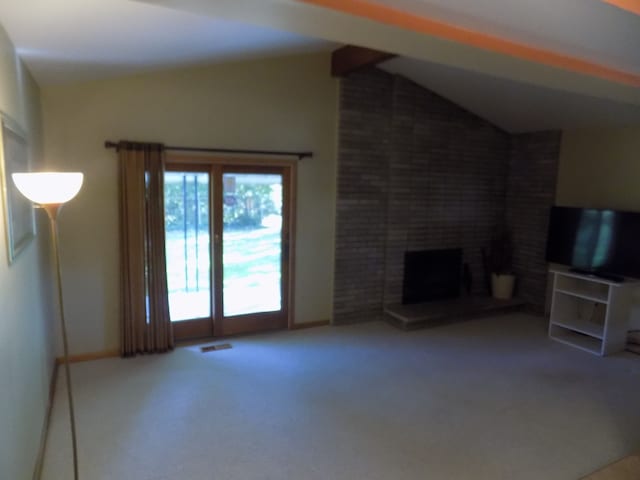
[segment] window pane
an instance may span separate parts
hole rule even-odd
[[[165,216],[167,273],[170,315],[172,321],[211,317],[211,270],[209,225],[210,219],[209,174],[197,172],[165,172]]]
[[[278,311],[282,309],[281,275],[282,201],[282,176],[275,174],[239,174],[229,173],[223,175],[223,279],[224,315],[229,316],[254,313]]]

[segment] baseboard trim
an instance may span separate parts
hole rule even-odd
[[[321,320],[319,321],[307,322],[295,324],[291,325],[290,330],[298,330],[312,328],[325,326],[330,325],[330,321],[328,320]]]
[[[39,480],[41,479],[45,453],[50,421],[52,413],[54,397],[56,389],[58,373],[58,363],[54,361],[49,387],[48,403],[45,414],[38,451],[34,468],[33,480]]]
[[[93,352],[81,354],[73,355],[69,355],[69,363],[77,363],[107,358],[111,358],[120,356],[120,352],[117,350],[106,350],[108,351]],[[60,365],[64,363],[64,357],[56,357],[56,364]]]

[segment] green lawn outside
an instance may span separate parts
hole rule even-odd
[[[224,315],[228,316],[258,312],[279,310],[281,306],[280,275],[281,243],[280,228],[275,226],[240,230],[225,230],[223,234],[223,276]],[[167,272],[171,318],[175,321],[210,316],[210,273],[209,234],[201,231],[196,238],[195,230],[188,230],[186,243],[183,231],[168,231],[166,237]]]

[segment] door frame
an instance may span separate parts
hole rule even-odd
[[[210,176],[209,187],[209,195],[211,207],[210,229],[211,283],[213,292],[210,317],[176,322],[172,322],[175,338],[179,340],[212,337],[222,337],[244,333],[271,330],[275,328],[259,328],[262,322],[273,322],[276,317],[283,316],[285,321],[275,327],[293,329],[295,288],[295,251],[297,172],[297,161],[289,159],[258,159],[223,156],[184,154],[168,152],[166,159],[166,171],[195,171],[208,172]],[[235,322],[224,329],[223,289],[215,287],[223,285],[222,244],[223,222],[222,215],[215,215],[216,212],[222,212],[223,190],[222,178],[225,171],[244,173],[258,173],[262,170],[272,174],[274,169],[281,169],[283,186],[283,209],[288,208],[288,222],[283,222],[281,270],[283,277],[281,281],[282,289],[282,310],[277,312],[267,312],[229,317]]]

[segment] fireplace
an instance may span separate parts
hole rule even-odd
[[[462,270],[462,248],[450,249],[410,251],[405,252],[404,265],[404,272],[402,304],[411,304],[458,297],[460,293]]]

